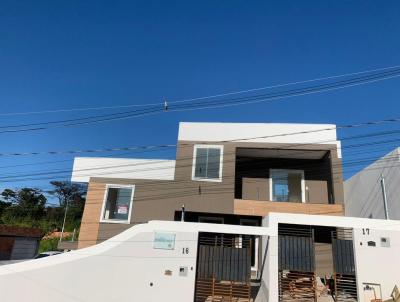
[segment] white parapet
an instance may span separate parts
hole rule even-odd
[[[71,181],[78,182],[88,182],[91,177],[113,178],[132,179],[174,180],[175,164],[175,160],[142,159],[117,158],[97,157],[76,157],[74,160],[73,170],[72,172]]]
[[[197,141],[214,142],[227,141],[257,143],[271,143],[300,144],[337,144],[338,157],[341,158],[341,150],[340,141],[337,140],[336,125],[332,124],[313,124],[291,123],[208,123],[186,122],[179,123],[179,130],[178,141]]]

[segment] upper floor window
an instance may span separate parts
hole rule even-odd
[[[299,202],[297,203],[305,202],[305,192],[304,171],[300,170],[286,170],[270,169],[270,197],[272,201],[285,202]]]
[[[107,185],[106,188],[105,198],[103,204],[102,212],[100,221],[102,222],[125,223],[129,223],[131,214],[133,197],[134,191],[134,186],[112,185]]]
[[[193,162],[192,177],[193,180],[216,181],[222,181],[222,168],[223,146],[218,144],[217,146],[211,145],[195,145],[194,148]]]

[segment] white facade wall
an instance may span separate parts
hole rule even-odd
[[[344,182],[345,204],[345,212],[346,216],[385,219],[383,197],[380,179],[382,173],[385,179],[389,216],[390,219],[400,219],[400,148],[398,148],[388,154],[367,167]]]
[[[75,157],[74,162],[71,181],[78,182],[88,182],[91,177],[115,178],[130,179],[169,180],[174,180],[175,164],[175,160],[140,159],[117,158],[95,157]]]

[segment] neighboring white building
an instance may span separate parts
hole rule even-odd
[[[384,219],[385,217],[383,194],[381,182],[381,176],[384,176],[386,190],[388,211],[390,219],[395,219],[400,220],[400,147],[396,149],[376,161],[353,176],[344,183],[345,199],[345,216],[373,218],[379,218]]]

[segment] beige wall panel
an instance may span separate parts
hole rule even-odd
[[[269,193],[270,195],[269,188],[270,184],[269,183],[269,179],[265,178],[248,178],[244,177],[242,181],[242,195],[243,199],[256,200],[269,200],[270,198]]]
[[[243,200],[235,199],[235,205],[234,214],[243,215],[266,216],[269,212],[286,213],[308,214],[317,215],[324,215],[343,216],[344,212],[342,205],[328,204],[313,204],[301,203],[279,202],[261,201],[247,200]]]
[[[90,246],[96,244],[98,235],[100,215],[105,191],[105,184],[103,183],[89,182],[87,197],[82,219],[79,236],[78,243],[78,248],[82,248]]]
[[[329,203],[328,196],[328,186],[327,181],[315,180],[305,180],[305,185],[308,190],[306,188],[306,194],[305,196],[306,202],[310,203],[321,204],[327,204]]]

